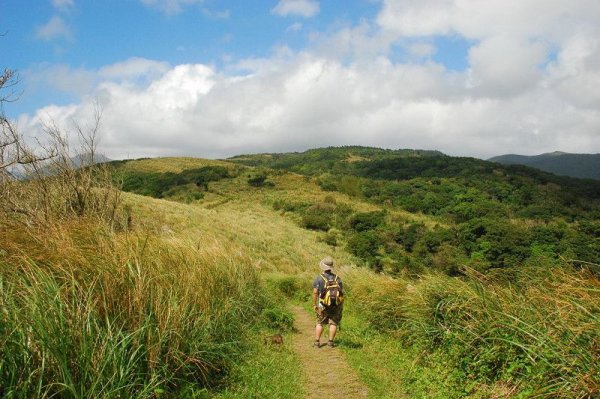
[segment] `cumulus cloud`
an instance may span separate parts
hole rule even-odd
[[[303,26],[301,23],[297,22],[296,22],[286,28],[286,32],[297,32],[301,30],[302,30]]]
[[[480,92],[498,95],[513,95],[524,92],[537,85],[543,77],[543,70],[539,67],[547,58],[548,51],[547,46],[540,42],[520,42],[513,38],[495,36],[488,39],[483,40],[477,45],[471,48],[469,52],[469,59],[471,70],[471,87],[478,87]]]
[[[52,4],[55,8],[63,10],[74,6],[75,5],[74,0],[52,0]]]
[[[318,1],[312,0],[280,0],[276,6],[271,10],[272,13],[281,16],[285,16],[294,15],[303,17],[307,18],[311,17],[315,15],[319,12],[320,6]]]
[[[435,54],[437,50],[433,44],[425,42],[414,42],[416,43],[411,43],[405,46],[410,55],[418,58],[429,57]]]
[[[181,12],[185,6],[195,4],[201,4],[205,0],[140,0],[142,4],[158,9],[167,14],[177,14]]]
[[[45,91],[49,88],[81,97],[88,95],[97,89],[98,85],[108,81],[125,84],[129,86],[140,86],[147,85],[167,72],[171,67],[168,63],[149,60],[141,58],[134,57],[93,71],[83,68],[73,68],[64,64],[56,64],[42,63],[33,66],[23,72],[24,80],[27,85],[27,91],[33,92],[38,91]]]
[[[454,33],[473,39],[480,39],[497,35],[511,35],[523,38],[533,38],[541,35],[550,40],[560,42],[574,32],[597,28],[597,22],[600,17],[600,3],[594,0],[572,0],[567,2],[560,0],[521,0],[517,1],[495,0],[480,1],[476,0],[384,0],[382,8],[377,18],[377,22],[382,28],[396,32],[404,36],[419,36],[442,35]]]
[[[47,23],[43,25],[38,27],[35,34],[37,39],[48,41],[53,40],[59,38],[68,39],[68,40],[72,39],[72,35],[71,31],[60,16],[53,16]]]
[[[229,9],[221,10],[211,10],[206,8],[202,8],[202,13],[207,17],[215,19],[225,19],[223,20],[229,19],[231,15],[231,11]]]
[[[566,7],[562,1],[523,0],[512,2],[491,0],[486,2],[441,0],[397,1],[385,0],[376,21],[341,27],[331,33],[315,35],[310,46],[297,52],[281,45],[269,57],[233,61],[222,69],[202,64],[173,65],[148,59],[130,59],[92,71],[78,70],[81,82],[80,100],[67,106],[51,106],[20,118],[20,126],[26,131],[35,131],[41,120],[49,116],[66,124],[71,118],[85,119],[94,100],[104,106],[104,149],[110,157],[177,155],[223,157],[241,153],[301,150],[320,146],[354,144],[399,148],[437,149],[449,154],[485,157],[511,152],[530,154],[556,150],[575,152],[600,152],[600,26],[590,23],[599,17],[597,1],[572,0]],[[468,68],[456,72],[431,59],[435,52],[434,35],[460,35],[473,43],[467,54]],[[397,56],[398,47],[410,55],[404,58]]]

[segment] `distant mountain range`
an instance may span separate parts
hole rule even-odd
[[[71,158],[74,167],[80,167],[84,165],[96,164],[109,162],[112,160],[103,154],[97,153],[93,155],[93,161],[91,158],[91,154],[78,154]]]
[[[558,175],[582,178],[588,178],[600,180],[600,154],[576,154],[560,152],[555,152],[532,156],[509,154],[498,156],[488,159],[488,161],[507,165],[514,164],[525,165]]]
[[[70,158],[71,163],[74,168],[79,168],[83,166],[88,166],[92,164],[96,164],[105,163],[112,161],[111,159],[107,157],[103,154],[94,154],[92,161],[90,154],[78,154]],[[9,175],[16,179],[24,179],[27,177],[27,173],[25,169],[19,165],[15,167],[8,171]],[[42,167],[40,171],[42,175],[50,175],[55,174],[52,172],[53,168],[52,163],[45,163],[45,166]]]

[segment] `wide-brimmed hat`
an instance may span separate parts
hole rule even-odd
[[[321,260],[319,265],[321,269],[321,270],[325,271],[330,270],[333,268],[334,264],[332,257],[328,256]]]

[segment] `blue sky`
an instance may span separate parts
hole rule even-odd
[[[0,66],[19,71],[19,100],[5,105],[4,112],[15,120],[24,135],[37,135],[49,120],[68,129],[73,120],[86,120],[94,103],[103,108],[104,151],[111,157],[177,155],[220,157],[246,152],[302,150],[325,145],[363,144],[391,148],[432,148],[454,155],[486,157],[508,152],[530,154],[556,150],[600,153],[600,3],[594,0],[486,0],[265,0],[249,1],[213,0],[0,0]]]
[[[167,5],[148,4],[135,0],[104,0],[65,1],[23,0],[0,0],[0,27],[6,34],[0,42],[0,53],[4,54],[5,66],[20,71],[25,79],[30,69],[37,70],[51,64],[63,64],[75,68],[94,69],[133,57],[165,61],[172,64],[199,63],[223,67],[236,59],[268,56],[276,46],[287,46],[297,51],[308,45],[310,32],[325,32],[333,26],[354,24],[365,18],[374,18],[378,8],[376,2],[363,0],[354,1],[332,0],[319,4],[319,12],[311,19],[295,13],[282,17],[271,12],[278,1],[205,1],[188,4],[182,3],[177,9],[169,10]],[[51,101],[60,104],[73,100],[74,96],[59,91],[40,93],[27,91],[27,81],[23,81],[23,99],[6,110],[12,117],[22,112],[31,112]],[[64,29],[42,36],[39,31],[53,20],[61,20]],[[47,86],[44,91],[53,91]]]

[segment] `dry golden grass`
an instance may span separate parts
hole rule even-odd
[[[282,217],[269,207],[251,200],[246,201],[232,200],[216,207],[208,208],[202,205],[188,205],[129,194],[125,194],[124,199],[125,203],[130,205],[139,216],[139,220],[133,220],[134,225],[139,223],[163,236],[175,241],[182,241],[198,247],[220,243],[227,243],[230,251],[241,253],[250,258],[256,269],[271,272],[277,271],[294,274],[304,271],[317,270],[318,261],[328,253],[343,263],[348,263],[351,257],[344,249],[331,247],[318,241],[319,233],[305,230],[300,227],[291,219]]]
[[[16,226],[0,235],[0,306],[4,311],[0,316],[0,364],[6,371],[0,380],[0,392],[5,388],[17,393],[14,397],[35,397],[64,396],[69,392],[78,397],[150,397],[149,392],[188,383],[198,387],[209,385],[243,352],[246,331],[255,323],[266,300],[254,263],[237,245],[226,240],[208,238],[194,242],[186,236],[155,229],[150,222],[153,212],[147,214],[149,224],[134,231],[116,233],[95,219],[73,219],[38,232]],[[36,375],[36,384],[26,380],[28,375]],[[165,216],[185,216],[177,210]]]
[[[134,171],[147,172],[164,173],[169,172],[174,173],[178,173],[184,170],[198,168],[206,166],[221,166],[231,168],[237,166],[228,162],[188,157],[166,157],[162,158],[141,159],[127,162],[120,166],[121,169],[125,171]]]
[[[273,202],[278,201],[312,204],[326,202],[333,202],[349,206],[358,212],[368,212],[383,209],[378,205],[359,200],[343,193],[322,191],[313,178],[291,173],[274,171],[269,173],[268,180],[273,185],[257,188],[251,186],[246,182],[253,168],[247,168],[247,172],[243,172],[237,177],[209,183],[209,189],[204,194],[204,198],[189,205],[129,194],[125,195],[125,202],[131,205],[143,224],[164,235],[168,235],[196,244],[224,240],[231,243],[235,248],[251,257],[257,269],[269,272],[296,273],[315,271],[319,260],[327,254],[335,257],[339,264],[352,265],[355,260],[343,247],[332,247],[319,240],[323,233],[306,230],[299,226],[300,216],[290,212],[273,210]],[[148,171],[178,171],[189,168],[211,165],[218,165],[236,168],[240,166],[222,161],[215,161],[190,158],[159,158],[126,163],[127,167]],[[401,210],[388,208],[389,217],[423,223],[428,226],[443,225],[440,221],[424,215],[414,214]]]
[[[363,157],[350,153],[349,152],[347,159],[346,157],[346,162],[351,163],[353,163],[363,161],[370,161],[370,159],[368,158]]]

